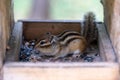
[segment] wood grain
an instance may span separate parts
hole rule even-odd
[[[12,28],[11,30],[13,23],[14,25],[13,21],[14,23],[13,14],[13,8],[12,10],[13,6],[11,3],[11,0],[0,0],[0,80],[2,80],[3,71],[2,73],[3,62],[5,58],[6,49],[8,41],[10,37],[12,30]]]
[[[118,80],[119,71],[118,66],[116,63],[6,63],[4,67],[4,80],[10,80],[8,79],[15,80]]]
[[[6,61],[18,61],[19,60],[19,56],[20,48],[22,40],[22,31],[23,33],[22,29],[23,25],[22,27],[22,22],[17,22],[15,25],[14,30],[13,28],[13,33],[9,42],[9,44],[11,48],[8,52],[7,50],[6,56],[7,54],[6,58]]]
[[[80,22],[51,22],[53,21],[49,22],[48,21],[42,22],[33,22],[35,21],[31,22],[33,21],[29,22],[24,22],[23,20],[23,34],[26,40],[27,38],[27,40],[34,39],[43,39],[43,37],[47,32],[51,32],[53,34],[57,35],[61,33],[62,32],[66,31],[67,30],[71,30],[80,32],[81,29],[80,28],[81,24],[80,26]]]
[[[100,54],[102,57],[102,59],[108,62],[116,62],[117,60],[117,58],[115,53],[113,49],[113,47],[111,43],[110,38],[109,38],[105,28],[104,24],[97,24],[98,31],[99,41],[99,46]]]
[[[0,12],[0,46],[1,44],[0,49],[0,80],[4,79],[3,78],[3,74],[2,69],[3,71],[2,67],[3,69],[3,59],[5,58],[3,58],[5,51],[3,43],[4,44],[2,41],[4,40],[3,31],[2,32],[3,28],[1,24],[2,23],[1,20],[2,22],[1,18],[2,20],[1,16],[2,17]],[[2,47],[2,45],[3,45],[3,46]]]
[[[105,18],[104,21],[105,19],[105,24],[107,28],[107,30],[111,39],[113,45],[113,49],[114,48],[117,55],[118,61],[120,64],[120,0],[105,0],[103,1],[104,11]]]
[[[4,60],[5,56],[5,53],[8,42],[11,34],[14,23],[13,10],[12,0],[0,0],[0,22],[1,20],[0,25],[1,29],[0,34],[2,35],[2,39],[0,40],[2,44],[1,44],[3,47],[2,51],[3,50],[2,56]]]

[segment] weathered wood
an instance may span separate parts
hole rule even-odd
[[[2,4],[1,6],[2,2],[1,1],[0,6],[0,38],[1,36],[0,42],[2,46],[1,47],[1,57],[6,57],[5,56],[6,44],[6,37],[5,28],[4,23],[3,25],[4,19],[3,14],[1,10]],[[3,58],[2,59],[1,61],[3,61]]]
[[[13,24],[14,24],[13,13],[13,9],[12,0],[0,0],[0,14],[1,18],[0,16],[1,21],[0,25],[1,29],[0,33],[2,36],[1,42],[3,47],[2,50],[2,56],[4,60],[5,54],[5,53],[8,41],[10,37]]]
[[[98,40],[99,44],[99,48],[101,57],[102,55],[103,60],[107,61],[108,62],[116,62],[117,60],[116,54],[115,54],[111,43],[106,31],[104,24],[97,24],[98,32],[99,39],[98,37],[99,41]]]
[[[15,80],[118,80],[119,72],[118,64],[114,63],[6,63],[4,66],[4,80],[10,80],[8,79]]]
[[[7,42],[8,42],[10,36],[11,30],[13,26],[14,22],[14,21],[13,17],[14,19],[13,14],[13,7],[12,3],[13,5],[12,0],[0,0],[0,10],[2,14],[3,18],[2,19],[2,24],[3,22],[2,26],[3,25],[5,29]]]
[[[5,47],[1,45],[3,45],[2,40],[3,40],[2,27],[1,22],[2,24],[1,20],[2,21],[1,19],[2,17],[0,12],[0,46],[1,44],[0,49],[0,80],[2,80],[2,74],[3,76],[2,72],[3,60],[3,55],[5,51],[4,48]]]
[[[112,43],[118,58],[119,64],[120,62],[120,28],[119,30],[120,26],[120,0],[104,0],[103,2],[104,10],[105,14],[104,12],[105,18],[105,24],[109,33]]]
[[[27,38],[27,40],[34,39],[42,39],[43,37],[46,33],[47,32],[51,32],[51,33],[56,35],[66,30],[71,30],[80,32],[80,22],[55,22],[51,21],[47,22],[49,21],[39,22],[41,21],[37,22],[32,21],[34,22],[30,21],[32,22],[24,22],[23,20],[23,34],[26,40]]]
[[[3,74],[3,68],[2,70],[3,64],[3,62],[5,58],[6,49],[8,41],[12,31],[12,27],[14,24],[13,11],[12,7],[13,8],[11,1],[12,0],[0,0],[0,80],[4,79],[2,78]]]
[[[19,57],[20,48],[22,40],[22,31],[23,33],[22,28],[23,27],[22,22],[17,22],[15,25],[14,30],[13,28],[13,33],[9,42],[9,44],[11,48],[8,52],[7,50],[6,56],[7,54],[6,58],[6,61],[18,61]]]

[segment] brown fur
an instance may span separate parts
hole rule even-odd
[[[70,53],[74,53],[74,51],[79,50],[81,53],[86,49],[87,43],[85,38],[79,35],[70,35],[72,36],[67,36],[64,41],[57,41],[56,43],[49,45],[51,44],[47,45],[45,45],[49,43],[49,42],[44,45],[45,46],[40,46],[38,43],[38,46],[37,44],[35,48],[41,52],[42,53],[44,54],[42,55],[54,55],[57,59],[59,57],[63,57],[69,54]]]

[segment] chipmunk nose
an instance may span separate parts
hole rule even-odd
[[[39,48],[37,47],[33,48],[37,51],[39,51]]]

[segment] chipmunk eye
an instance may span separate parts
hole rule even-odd
[[[47,43],[47,41],[45,40],[41,40],[40,43],[40,45],[43,45]]]
[[[40,44],[41,45],[42,45],[46,42],[41,41]]]

